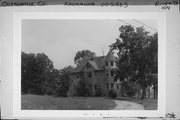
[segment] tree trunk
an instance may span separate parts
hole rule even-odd
[[[154,83],[153,85],[154,97],[155,100],[156,98],[156,87]]]
[[[148,98],[150,98],[150,86],[148,86]]]
[[[141,99],[145,99],[146,95],[146,87],[142,85],[142,94]]]

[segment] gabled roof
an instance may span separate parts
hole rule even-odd
[[[92,61],[93,60],[89,61],[91,60],[88,61],[90,64],[95,70],[99,70],[99,68],[94,60]]]
[[[78,65],[70,72],[73,73],[81,72],[85,65],[87,64],[88,60],[86,59],[84,59],[80,62],[82,63]]]
[[[104,66],[105,56],[99,56],[101,57],[96,57],[94,61],[95,61],[99,69],[99,70],[103,70],[104,68]]]
[[[117,58],[114,56],[112,51],[109,51],[105,59],[105,61],[117,61]]]
[[[103,70],[104,63],[105,57],[106,56],[101,56],[99,57],[95,57],[95,58],[90,60],[86,59],[83,60],[80,65],[76,66],[72,71],[71,73],[76,73],[81,72],[88,62],[95,70]]]
[[[88,63],[96,70],[104,70],[104,65],[105,61],[117,61],[117,58],[114,56],[112,51],[109,51],[107,55],[108,56],[102,56],[96,57],[93,59],[86,59],[82,60],[82,62],[73,69],[71,73],[75,73],[82,72],[83,69],[86,65]]]

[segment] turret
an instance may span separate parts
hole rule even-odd
[[[105,59],[105,69],[111,69],[116,68],[116,65],[117,59],[114,55],[112,51],[110,50],[107,55]]]
[[[114,77],[115,73],[117,59],[114,55],[112,51],[110,50],[107,55],[104,62],[105,66],[106,73],[106,77]]]

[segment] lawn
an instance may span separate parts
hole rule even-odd
[[[115,104],[114,99],[99,97],[86,97],[88,98],[82,97],[57,97],[49,96],[31,95],[22,95],[22,109],[27,110],[67,110],[111,110],[115,108],[116,106],[116,102]],[[157,108],[157,100],[155,99],[147,99],[143,100],[136,98],[123,97],[119,97],[115,100],[127,101],[137,103],[142,105],[143,107],[144,105],[145,110],[156,110]]]
[[[117,100],[128,101],[140,104],[144,106],[145,110],[157,110],[157,99],[147,99],[141,100],[140,98],[136,98],[124,97],[120,97],[116,99],[119,99]]]
[[[30,95],[22,95],[21,99],[22,103],[22,109],[27,110],[63,110],[108,110],[112,109],[116,107],[116,105],[114,101],[110,99],[106,99],[99,97],[90,97],[86,98],[82,97],[76,97],[72,98],[68,97],[69,98],[57,97],[48,96]]]

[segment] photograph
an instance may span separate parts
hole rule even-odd
[[[120,110],[157,110],[158,108],[159,89],[158,72],[158,20],[156,19],[22,19],[21,24],[21,106],[21,110]]]

